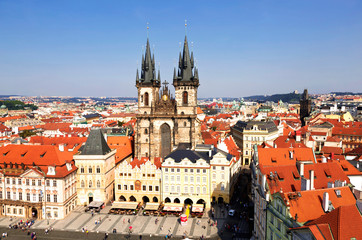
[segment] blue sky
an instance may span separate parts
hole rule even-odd
[[[155,54],[156,66],[160,67],[162,80],[172,81],[173,69],[177,62],[180,46],[185,34],[184,20],[187,19],[187,35],[199,69],[200,84],[198,97],[236,97],[263,94],[285,93],[306,88],[312,93],[324,93],[332,91],[362,91],[362,1],[346,0],[254,1],[120,1],[64,0],[60,1],[0,0],[0,94],[76,96],[136,96],[135,80],[136,70],[140,66],[143,49],[147,38],[146,25],[149,21],[149,33],[150,43]]]

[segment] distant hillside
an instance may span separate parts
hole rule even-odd
[[[284,101],[282,102],[294,103],[299,102],[301,95],[302,94],[289,93],[287,93],[285,94],[264,95],[257,95],[246,97],[244,97],[245,100],[254,101],[261,101],[263,102],[268,101],[277,102],[280,100]]]
[[[362,93],[358,93],[348,92],[331,92],[331,94],[335,94],[336,96],[351,95],[362,95]]]

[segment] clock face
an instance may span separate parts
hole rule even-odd
[[[162,97],[163,101],[167,101],[168,97],[167,95],[163,95]]]

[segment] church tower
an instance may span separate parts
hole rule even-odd
[[[147,43],[145,56],[142,56],[142,63],[141,75],[140,77],[137,70],[136,82],[136,86],[138,90],[138,110],[137,119],[135,127],[135,158],[150,157],[150,158],[159,157],[163,158],[167,155],[180,144],[193,148],[198,144],[202,143],[201,136],[201,125],[197,117],[197,90],[199,85],[198,74],[197,70],[194,66],[193,54],[189,52],[186,36],[183,51],[180,55],[178,70],[174,69],[174,75],[173,84],[175,88],[175,99],[171,94],[167,81],[162,82],[163,87],[161,89],[161,80],[159,71],[157,79],[154,64],[154,58],[151,54],[148,39]]]
[[[173,84],[175,88],[175,93],[177,105],[177,114],[196,114],[197,100],[197,92],[199,84],[198,71],[194,64],[193,52],[191,52],[191,58],[188,46],[187,37],[185,36],[183,52],[179,54],[179,63],[178,70],[174,69]]]
[[[300,119],[303,127],[304,125],[305,127],[305,118],[310,116],[311,110],[311,100],[308,94],[308,90],[306,89],[305,88],[302,97],[300,101]]]

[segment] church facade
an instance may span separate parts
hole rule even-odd
[[[166,81],[161,85],[160,71],[156,74],[154,55],[151,55],[149,40],[147,39],[145,55],[142,56],[142,63],[140,75],[137,69],[136,84],[138,92],[138,110],[137,119],[135,127],[135,157],[139,159],[143,157],[147,157],[151,158],[158,157],[164,158],[176,147],[181,144],[191,149],[202,143],[200,123],[197,117],[197,93],[199,85],[198,71],[194,64],[193,52],[190,56],[190,52],[188,46],[187,37],[185,37],[183,50],[179,57],[178,69],[174,68],[173,84],[175,91],[175,97],[173,97]]]

